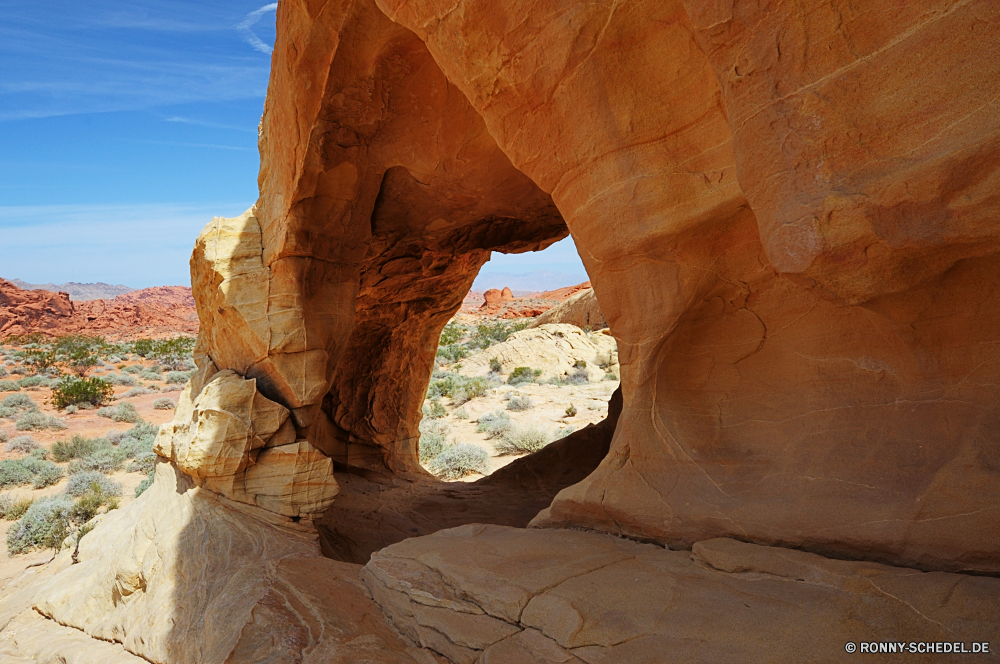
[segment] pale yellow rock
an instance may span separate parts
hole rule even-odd
[[[362,576],[377,603],[400,630],[457,662],[540,664],[578,662],[597,664],[684,662],[777,662],[840,661],[846,642],[873,641],[978,641],[1000,629],[996,606],[1000,598],[1000,579],[899,568],[863,561],[840,561],[805,552],[720,539],[696,543],[693,551],[673,551],[593,532],[469,525],[403,541],[374,553]],[[864,656],[866,661],[898,662],[901,654]],[[467,609],[454,598],[481,608],[485,615]],[[505,627],[491,632],[491,618]]]
[[[130,664],[138,658],[158,664],[240,664],[252,662],[299,662],[303,664],[428,664],[442,661],[399,636],[384,620],[357,577],[362,567],[322,558],[314,533],[289,520],[258,518],[195,483],[171,463],[159,461],[153,486],[125,508],[108,513],[80,542],[78,564],[72,564],[72,551],[64,550],[50,565],[29,570],[0,592],[0,660],[68,664]]]
[[[244,491],[253,503],[273,512],[291,517],[317,515],[331,505],[339,489],[333,477],[332,460],[314,447],[308,441],[302,440],[290,444],[266,448],[260,452],[254,465],[246,470]]]
[[[530,324],[528,328],[535,328],[545,324],[561,323],[575,325],[583,329],[587,328],[596,330],[608,328],[608,324],[601,310],[595,294],[593,288],[589,288],[573,295],[557,306],[545,312]]]
[[[296,517],[320,512],[331,504],[338,491],[331,460],[305,440],[295,442],[295,431],[288,409],[266,398],[257,391],[255,379],[245,379],[230,369],[211,374],[207,371],[197,374],[182,393],[174,420],[162,428],[154,449],[158,454],[175,462],[180,470],[198,479],[205,488],[237,501],[258,506],[283,516]],[[196,395],[195,391],[207,374],[209,379]]]
[[[573,324],[556,324],[547,324],[513,333],[506,341],[492,346],[485,351],[463,360],[459,373],[466,376],[482,376],[489,372],[491,359],[495,358],[500,362],[503,374],[508,374],[517,367],[528,367],[542,371],[539,380],[569,376],[580,362],[586,363],[585,370],[589,381],[600,381],[606,373],[600,364],[617,373],[617,346],[614,337],[603,333],[588,334]]]

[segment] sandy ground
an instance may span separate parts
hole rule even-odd
[[[449,414],[439,420],[447,423],[451,429],[448,439],[458,443],[470,443],[485,449],[490,456],[489,471],[493,472],[522,456],[499,456],[493,446],[493,441],[487,439],[486,434],[476,432],[477,420],[481,415],[498,410],[506,412],[516,426],[534,425],[549,431],[554,435],[571,426],[576,430],[604,419],[607,415],[609,399],[620,382],[606,380],[601,382],[569,386],[561,386],[546,384],[527,384],[514,387],[508,385],[492,388],[487,396],[477,398],[460,406],[453,405],[449,399],[440,399]],[[524,411],[512,411],[506,410],[508,396],[530,397],[533,407]],[[566,415],[566,408],[572,404],[578,413],[571,417]],[[474,474],[460,480],[470,482],[479,479],[484,475]],[[468,414],[468,418],[457,418],[454,413],[464,411]]]
[[[70,415],[54,408],[51,403],[51,389],[36,387],[23,389],[19,392],[0,392],[0,399],[10,394],[27,394],[38,404],[40,412],[60,418],[69,428],[61,431],[16,431],[14,420],[0,419],[0,428],[11,437],[28,434],[44,448],[50,450],[54,441],[71,439],[74,434],[91,438],[99,437],[110,431],[126,431],[134,425],[127,423],[119,423],[97,416],[95,410],[81,410]],[[14,523],[0,519],[0,588],[30,565],[47,561],[52,557],[51,551],[38,551],[9,557],[5,543],[7,532]],[[145,421],[156,424],[168,422],[173,416],[173,410],[155,410],[152,403],[159,398],[168,397],[176,402],[182,386],[171,386],[172,392],[151,394],[117,400],[131,402]],[[39,498],[61,493],[68,481],[66,477],[58,483],[42,489],[33,489],[30,485],[8,488],[0,493],[23,497]],[[142,473],[117,472],[109,476],[124,486],[120,504],[123,507],[133,500],[135,488],[146,478]],[[167,386],[161,381],[139,380],[150,389],[161,389]],[[22,456],[18,453],[7,453],[0,444],[0,459],[15,458]],[[115,386],[115,396],[119,397],[133,388],[128,386]],[[98,370],[88,374],[100,376],[107,372]],[[152,363],[127,362],[123,365]],[[8,380],[21,377],[13,374]],[[66,468],[68,463],[58,464]]]

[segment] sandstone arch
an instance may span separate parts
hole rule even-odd
[[[1000,449],[997,444],[1000,328],[997,213],[1000,209],[1000,79],[996,54],[984,46],[1000,41],[1000,9],[988,0],[942,0],[854,9],[854,2],[822,0],[798,4],[641,0],[582,3],[566,0],[284,0],[278,7],[279,30],[261,136],[260,201],[238,220],[215,220],[200,239],[191,265],[203,331],[198,348],[201,371],[188,388],[187,422],[198,409],[233,414],[230,429],[175,426],[161,438],[157,496],[176,500],[167,485],[211,515],[228,508],[252,520],[254,537],[286,541],[259,522],[301,533],[336,500],[335,462],[404,481],[425,479],[415,461],[415,429],[436,338],[490,250],[532,251],[572,232],[620,352],[623,406],[608,453],[594,471],[560,492],[531,522],[537,528],[569,527],[700,551],[729,572],[775,569],[732,562],[730,553],[782,546],[844,559],[995,576],[1000,572]],[[63,577],[105,600],[104,636],[137,631],[124,609],[109,608],[111,586],[141,593],[135,553],[102,554],[81,546],[91,577],[68,570]],[[254,385],[238,403],[197,399],[206,384],[238,378]],[[50,617],[91,630],[77,605],[41,602]],[[240,619],[266,621],[273,604],[262,595],[239,605]],[[465,529],[412,545],[440,546],[502,531]],[[132,635],[130,643],[158,662],[169,658]],[[191,466],[210,455],[221,476]],[[747,545],[703,544],[716,538],[740,539]],[[379,567],[377,583],[393,584],[391,573]],[[486,646],[453,655],[472,661]],[[990,579],[975,586],[996,595]]]

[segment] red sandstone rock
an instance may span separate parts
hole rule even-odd
[[[184,287],[154,287],[120,295],[110,300],[95,300],[71,302],[67,293],[21,290],[9,282],[0,279],[0,336],[38,332],[51,336],[66,334],[87,334],[113,339],[174,336],[178,334],[193,334],[198,332],[198,322],[191,290]]]

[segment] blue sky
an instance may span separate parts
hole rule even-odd
[[[256,133],[268,80],[276,5],[244,0],[210,3],[179,0],[96,0],[91,2],[0,0],[0,161],[0,277],[43,283],[104,281],[137,287],[188,283],[188,260],[195,236],[212,216],[236,216],[256,201],[257,154]],[[540,269],[561,276],[539,276],[541,287],[586,276],[570,239],[538,254],[493,257],[476,286],[490,275],[520,275]]]

